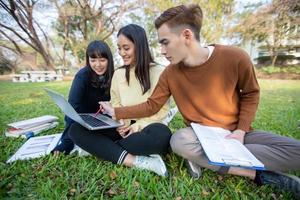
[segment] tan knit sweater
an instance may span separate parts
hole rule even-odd
[[[251,60],[245,51],[235,47],[216,45],[214,51],[210,58],[204,63],[195,67],[188,67],[181,64],[168,66],[161,75],[158,83],[153,93],[146,102],[133,106],[115,108],[116,119],[120,119],[150,116],[157,112],[165,103],[171,95],[172,95],[187,125],[191,122],[199,123],[204,125],[221,127],[230,130],[241,129],[245,131],[249,131],[257,109],[259,100],[259,87]]]
[[[112,79],[111,90],[110,88],[111,96],[111,102],[113,107],[120,106],[126,106],[135,105],[143,102],[147,100],[151,95],[158,81],[161,74],[165,68],[159,65],[155,66],[154,65],[150,67],[150,78],[151,86],[149,90],[144,94],[143,93],[142,88],[139,81],[135,75],[135,68],[130,68],[130,78],[129,85],[125,76],[125,72],[126,72],[125,68],[120,68],[115,71]],[[150,117],[142,118],[132,118],[136,121],[131,126],[134,132],[140,131],[148,125],[152,123],[158,122],[162,122],[164,118],[166,118],[167,114],[169,110],[169,106],[167,102],[160,111]],[[126,121],[128,125],[131,123]]]

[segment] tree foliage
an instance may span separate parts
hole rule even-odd
[[[3,39],[4,37],[14,45],[4,44],[6,43],[0,43],[1,46],[7,49],[9,49],[17,53],[22,54],[22,50],[19,45],[20,41],[21,41],[29,46],[41,55],[46,64],[45,68],[50,69],[54,69],[53,58],[50,51],[49,46],[49,38],[46,32],[42,29],[40,25],[35,19],[33,14],[36,6],[39,0],[14,0],[5,1],[1,0],[0,2],[1,14],[4,15],[5,13],[6,22],[2,21],[0,23],[0,33]]]
[[[242,15],[241,14],[241,19],[237,25],[231,30],[231,33],[237,33],[243,42],[247,41],[251,41],[262,44],[266,46],[269,52],[270,56],[272,60],[272,65],[274,65],[278,56],[278,52],[279,48],[284,47],[286,42],[292,39],[299,39],[299,35],[295,34],[295,28],[300,25],[300,2],[296,0],[274,0],[269,4],[261,6],[255,11],[250,10]]]
[[[105,40],[109,43],[109,37],[115,32],[124,13],[129,10],[135,9],[135,4],[125,3],[121,0],[108,0],[104,1],[88,0],[65,0],[67,1],[52,0],[59,13],[58,19],[54,26],[57,31],[58,35],[61,39],[63,44],[63,59],[65,64],[65,52],[70,51],[75,58],[78,64],[84,62],[85,53],[85,49],[88,43],[92,40],[98,39]]]
[[[216,43],[220,42],[220,41],[224,35],[224,30],[230,25],[230,21],[233,15],[234,0],[176,0],[178,1],[170,0],[161,1],[159,0],[148,0],[148,4],[144,4],[145,14],[150,16],[147,20],[152,26],[154,30],[153,24],[155,19],[160,13],[169,8],[175,6],[183,4],[192,4],[190,3],[198,4],[202,8],[203,14],[203,26],[201,30],[201,41],[203,44]]]

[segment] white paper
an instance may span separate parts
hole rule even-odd
[[[222,128],[205,126],[195,123],[190,123],[201,144],[211,164],[216,164],[234,166],[248,167],[253,168],[264,168],[264,165],[257,159],[255,157],[245,146],[235,139],[225,139],[225,135],[231,134],[231,132]]]
[[[15,161],[18,160],[22,160],[35,158],[47,155],[53,150],[58,143],[61,137],[61,134],[52,134],[54,135],[50,135],[35,137],[33,137],[28,140],[18,149],[16,153],[7,160],[6,163],[10,163]]]

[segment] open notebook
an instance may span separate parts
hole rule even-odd
[[[224,137],[229,134],[231,134],[231,132],[222,128],[205,126],[195,123],[191,123],[191,125],[200,142],[211,165],[226,166],[232,166],[248,168],[253,169],[264,170],[264,164],[259,161],[245,146],[238,141],[234,139],[225,139]]]
[[[7,163],[11,163],[17,160],[24,160],[41,157],[50,154],[50,153],[58,143],[61,137],[61,134],[55,134],[53,135],[49,135],[34,137],[32,137],[25,142],[17,151],[16,153],[9,158],[6,162]]]

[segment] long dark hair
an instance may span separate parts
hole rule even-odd
[[[154,63],[153,57],[152,57],[149,46],[145,30],[141,27],[135,24],[130,24],[121,28],[116,36],[123,35],[127,38],[132,42],[134,43],[135,47],[135,55],[136,61],[135,74],[140,83],[141,86],[143,91],[143,94],[147,92],[150,88],[151,87],[150,78],[150,63]],[[129,85],[130,73],[130,66],[122,66],[126,69],[126,73],[125,75],[127,81]]]
[[[102,88],[107,90],[108,92],[111,85],[111,80],[114,72],[114,68],[113,57],[110,49],[108,45],[103,41],[99,40],[95,40],[95,41],[90,42],[86,50],[86,65],[89,69],[90,78],[91,82],[91,85],[96,88]],[[93,71],[89,63],[89,58],[105,58],[108,60],[108,64],[106,72],[101,76],[100,76]]]

